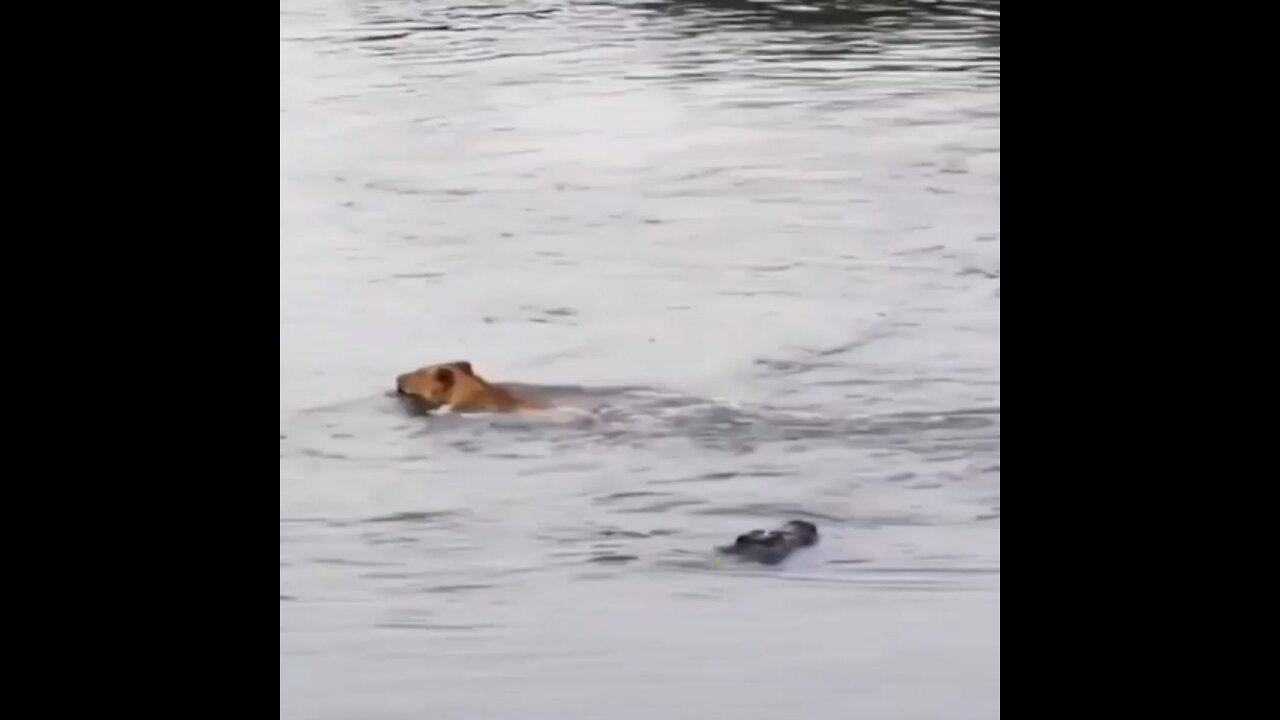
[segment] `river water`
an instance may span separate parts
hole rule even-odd
[[[750,2],[746,0],[281,0],[280,481],[280,717],[310,720],[716,718],[995,719],[999,714],[1000,441],[999,2]],[[488,379],[529,385],[591,412],[589,424],[535,419],[414,415],[387,394],[396,374],[426,363],[467,359]],[[750,566],[719,557],[714,548],[753,528],[770,528],[795,517],[816,522],[822,540],[776,567]]]

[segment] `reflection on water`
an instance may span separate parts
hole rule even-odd
[[[281,717],[300,718],[717,717],[997,718],[1000,485],[999,310],[999,2],[710,1],[281,0]],[[389,395],[394,375],[429,362],[468,359],[490,379],[530,385],[588,413],[570,423],[525,416],[423,416]],[[774,527],[790,517],[816,522],[823,539],[775,568],[723,562],[712,549],[753,528]]]

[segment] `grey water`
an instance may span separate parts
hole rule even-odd
[[[280,717],[293,720],[740,718],[991,719],[999,717],[1000,442],[999,2],[692,0],[281,0],[280,471]],[[395,375],[423,364],[466,359],[488,379],[539,388],[590,413],[585,420],[414,414],[389,394]],[[822,539],[776,567],[751,566],[719,557],[714,547],[796,517],[817,523]]]

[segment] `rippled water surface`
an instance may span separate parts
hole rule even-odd
[[[702,1],[281,0],[281,192],[280,621],[282,719],[719,718],[995,719],[999,714],[1000,417],[999,2]],[[425,363],[466,359],[490,379],[527,385],[589,412],[587,421],[415,415],[388,394],[396,374]],[[794,517],[815,521],[823,538],[779,567],[748,566],[717,558],[713,547]]]

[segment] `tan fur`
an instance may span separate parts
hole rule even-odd
[[[398,376],[396,382],[397,393],[411,397],[434,409],[445,406],[459,412],[509,412],[522,410],[543,409],[543,405],[529,399],[520,397],[504,387],[490,383],[475,373],[468,361],[457,361],[448,363],[426,366]]]

